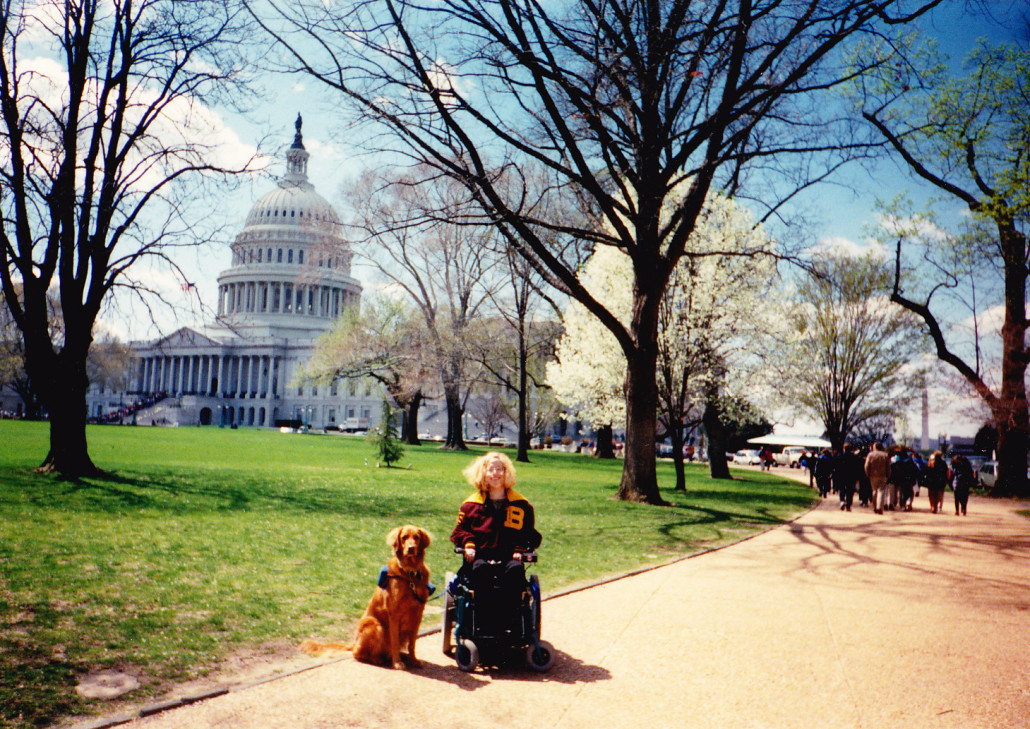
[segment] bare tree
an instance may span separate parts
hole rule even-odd
[[[532,390],[549,387],[544,383],[544,364],[553,354],[560,327],[554,318],[546,317],[547,310],[560,316],[557,305],[544,292],[539,277],[525,259],[509,249],[503,256],[504,264],[500,267],[502,280],[491,295],[493,307],[499,315],[498,326],[489,327],[483,334],[472,338],[469,344],[471,354],[482,366],[489,380],[501,385],[517,399],[516,412],[511,418],[517,433],[517,461],[528,462],[529,441],[531,437],[530,408]],[[541,312],[541,305],[548,308]]]
[[[3,303],[4,293],[0,290],[0,387],[7,385],[21,398],[26,418],[37,419],[44,414],[44,406],[27,372],[25,363],[24,340],[11,314],[11,310]],[[51,293],[46,297],[47,317],[50,328],[48,333],[51,340],[58,343],[63,339],[63,320],[57,298]],[[15,291],[21,291],[20,283],[15,285]]]
[[[523,3],[512,0],[458,0],[424,4],[407,0],[366,0],[345,7],[319,3],[270,3],[279,14],[263,23],[295,58],[294,66],[341,92],[365,117],[391,133],[375,137],[384,147],[460,181],[510,243],[558,289],[577,299],[613,333],[627,361],[626,455],[619,498],[660,504],[655,465],[657,331],[659,304],[710,188],[759,197],[770,213],[798,191],[821,179],[861,147],[840,106],[827,97],[837,85],[865,69],[844,63],[840,53],[849,39],[881,33],[926,11],[941,0],[848,0],[693,2],[689,0],[581,0],[557,4]],[[625,325],[576,281],[581,254],[599,244],[623,249],[633,260],[634,305],[631,321]],[[542,217],[538,203],[541,194],[580,200],[589,220]],[[530,168],[546,169],[550,185],[543,191],[520,175]],[[661,211],[672,197],[676,212],[663,221]]]
[[[144,289],[132,271],[143,259],[158,259],[181,275],[168,253],[173,246],[198,242],[196,210],[185,203],[212,193],[205,185],[241,173],[247,166],[218,163],[216,125],[202,104],[220,101],[220,93],[241,83],[245,57],[240,51],[247,37],[239,3],[218,0],[71,0],[49,3],[8,0],[0,18],[0,147],[4,148],[0,169],[0,278],[6,303],[23,337],[27,371],[50,416],[50,450],[42,467],[71,477],[98,473],[88,453],[85,430],[88,356],[98,315],[112,291],[119,287]],[[46,296],[56,290],[65,326],[63,339],[52,338]]]
[[[837,450],[866,422],[880,422],[885,417],[901,415],[922,392],[925,377],[919,366],[919,356],[926,351],[927,342],[916,317],[889,304],[891,272],[889,264],[872,256],[857,258],[829,255],[799,288],[800,308],[792,314],[794,338],[786,343],[779,357],[781,364],[780,387],[788,402],[793,402],[823,424],[826,437]]]
[[[417,175],[402,175],[389,180],[371,173],[354,190],[357,224],[366,234],[365,240],[357,244],[357,252],[382,274],[390,289],[402,292],[421,314],[426,340],[424,352],[439,374],[446,406],[448,426],[444,449],[466,449],[462,427],[465,402],[475,377],[468,370],[469,355],[467,338],[470,325],[480,314],[489,297],[490,270],[496,261],[493,229],[479,224],[469,216],[467,204],[452,181],[443,177],[436,177],[433,184],[420,184],[424,179]]]

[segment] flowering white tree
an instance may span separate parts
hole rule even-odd
[[[754,400],[752,390],[764,367],[761,338],[774,331],[772,287],[777,276],[772,244],[747,210],[725,197],[714,195],[708,200],[686,245],[686,254],[673,272],[659,314],[657,379],[659,394],[659,420],[671,437],[677,469],[677,488],[683,488],[682,449],[685,433],[699,424],[706,413],[714,418],[739,396]],[[620,422],[625,413],[626,364],[611,333],[575,301],[565,311],[566,332],[557,349],[557,361],[549,366],[548,378],[560,400],[596,425]],[[629,257],[614,248],[598,248],[581,274],[581,284],[611,308],[621,320],[628,320],[633,308]],[[723,475],[724,460],[710,459],[713,475]]]

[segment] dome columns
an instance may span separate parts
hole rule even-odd
[[[228,316],[234,314],[269,314],[310,316],[320,318],[335,319],[342,315],[346,307],[357,304],[358,298],[357,294],[345,286],[327,284],[293,284],[289,282],[269,280],[257,280],[223,284],[219,287],[218,316]]]

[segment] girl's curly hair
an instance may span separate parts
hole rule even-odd
[[[492,451],[479,457],[466,467],[462,472],[468,482],[482,492],[487,492],[486,477],[486,472],[489,465],[492,461],[497,460],[503,464],[505,469],[504,485],[506,490],[514,487],[516,480],[515,468],[509,457],[503,453]]]

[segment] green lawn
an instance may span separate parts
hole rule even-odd
[[[406,449],[399,469],[376,469],[373,447],[362,439],[335,435],[289,435],[252,429],[93,427],[88,431],[92,457],[110,476],[73,482],[33,474],[47,451],[48,425],[0,420],[0,727],[42,726],[68,714],[100,711],[102,705],[80,700],[73,690],[79,675],[99,667],[137,665],[149,679],[137,695],[157,692],[160,685],[198,675],[231,650],[283,639],[345,639],[362,610],[388,555],[385,533],[401,523],[418,523],[437,537],[427,560],[437,583],[459,564],[447,540],[461,501],[471,490],[459,473],[476,453],[441,452],[432,445]],[[689,467],[686,494],[664,490],[670,509],[614,501],[622,464],[562,453],[533,452],[531,464],[518,464],[519,488],[534,504],[544,540],[536,570],[546,593],[724,543],[790,518],[815,501],[811,489],[771,474],[741,471],[733,482],[711,482],[704,467]],[[670,489],[674,481],[671,464],[659,464],[660,484]]]

